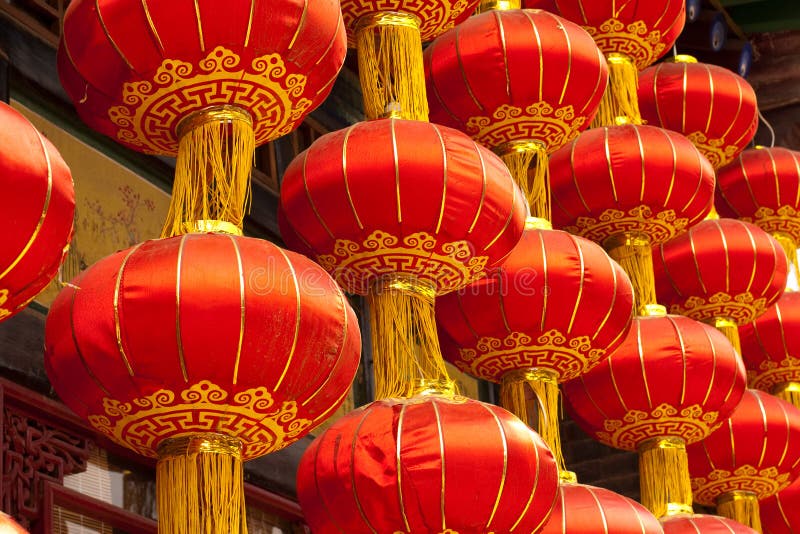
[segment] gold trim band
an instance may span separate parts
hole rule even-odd
[[[512,153],[537,152],[542,149],[546,149],[547,147],[545,143],[537,140],[513,140],[501,144],[494,148],[494,152],[499,156],[501,156]]]
[[[649,317],[663,317],[667,315],[667,309],[665,306],[658,304],[646,304],[643,308],[642,312],[642,316]]]
[[[659,437],[646,440],[640,443],[636,450],[640,453],[658,448],[661,449],[686,449],[686,443],[682,438],[672,437]]]
[[[181,138],[190,131],[204,124],[212,122],[229,122],[242,121],[248,124],[252,127],[253,123],[253,119],[248,111],[238,106],[227,105],[209,107],[189,114],[178,123],[177,128],[178,137]]]
[[[715,317],[713,320],[713,326],[718,329],[729,328],[738,328],[737,323],[732,320],[728,318],[722,317]]]
[[[501,383],[504,384],[523,382],[538,381],[547,383],[558,384],[558,374],[550,369],[538,368],[520,369],[507,372],[502,377]]]
[[[551,222],[543,218],[530,216],[526,218],[525,225],[526,230],[538,229],[543,230],[552,230],[552,226]]]
[[[651,239],[646,233],[631,231],[614,235],[606,239],[602,246],[608,250],[624,246],[635,247],[651,247]]]
[[[578,484],[578,479],[576,473],[571,471],[565,470],[559,470],[559,480],[561,484]]]
[[[413,14],[402,12],[387,11],[368,14],[361,17],[356,24],[355,31],[356,34],[382,26],[402,26],[412,28],[419,30],[421,22],[419,17]]]
[[[432,379],[420,378],[415,380],[412,392],[412,396],[420,395],[425,396],[433,395],[449,397],[454,397],[456,393],[455,382],[448,379]]]
[[[215,433],[201,433],[165,439],[157,447],[158,458],[163,459],[200,454],[222,454],[232,456],[241,459],[242,453],[242,443],[240,439],[223,434]]]
[[[627,55],[621,53],[613,52],[606,55],[607,62],[610,64],[620,65],[624,65],[628,64],[635,67],[635,65],[631,57]]]
[[[667,58],[664,62],[673,63],[690,64],[694,63],[698,63],[698,60],[693,56],[686,54],[678,54],[671,58]]]
[[[207,219],[209,220],[200,220],[189,223],[184,223],[184,233],[217,233],[238,236],[242,236],[244,231],[231,222],[220,220]]]
[[[436,295],[436,291],[435,286],[431,283],[411,276],[399,274],[396,274],[382,277],[375,282],[373,292],[376,293],[393,290],[417,294],[425,298],[434,299]]]

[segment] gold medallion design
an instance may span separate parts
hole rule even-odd
[[[583,116],[576,116],[572,105],[556,108],[545,102],[537,102],[523,109],[505,104],[499,107],[489,116],[479,116],[469,118],[466,125],[466,132],[477,141],[488,147],[497,147],[510,141],[519,140],[536,140],[545,143],[549,152],[565,145],[577,137],[587,118]]]
[[[9,295],[9,291],[6,289],[0,289],[0,320],[1,320],[11,315],[11,311],[3,307],[8,300]]]
[[[628,450],[636,450],[637,446],[646,440],[658,436],[682,438],[687,444],[702,440],[723,424],[717,421],[718,415],[717,411],[707,412],[699,405],[691,405],[680,410],[669,404],[663,403],[649,412],[638,410],[631,410],[626,413],[622,420],[605,420],[604,425],[604,431],[597,432],[598,439],[616,448]]]
[[[232,105],[246,110],[252,117],[257,145],[289,133],[310,107],[312,101],[303,97],[307,76],[299,74],[287,74],[287,69],[280,54],[270,54],[253,59],[249,65],[241,65],[240,56],[220,45],[195,65],[184,61],[169,59],[164,60],[150,81],[129,82],[124,85],[120,105],[111,107],[109,114],[111,121],[118,126],[117,137],[119,141],[146,153],[174,155],[178,148],[177,127],[181,120],[191,113],[211,106]]]
[[[699,321],[706,321],[718,318],[727,318],[740,325],[752,322],[767,310],[766,297],[756,298],[752,293],[748,292],[732,295],[722,292],[718,292],[707,299],[699,296],[692,296],[686,299],[683,304],[675,304],[670,307],[670,313],[687,316]]]
[[[585,30],[590,34],[604,54],[615,53],[623,54],[631,58],[639,70],[642,70],[654,62],[665,51],[666,45],[662,40],[661,31],[650,28],[644,21],[635,21],[627,25],[615,18],[610,18],[598,27],[584,26]]]
[[[694,499],[698,502],[707,505],[713,505],[716,498],[720,495],[737,491],[750,491],[756,494],[759,500],[766,498],[777,493],[788,486],[790,482],[789,473],[780,473],[775,466],[762,469],[749,465],[744,465],[732,472],[725,470],[717,469],[709,473],[707,477],[692,478],[691,482]]]
[[[243,442],[243,459],[255,458],[287,446],[310,427],[312,421],[298,417],[296,401],[285,401],[278,407],[266,387],[251,388],[233,395],[209,381],[200,381],[177,394],[170,390],[160,390],[150,395],[125,402],[107,398],[103,400],[104,414],[88,416],[89,421],[97,430],[138,453],[150,457],[156,457],[156,448],[162,439],[207,432],[226,434]]]
[[[435,236],[424,232],[418,232],[401,238],[376,229],[361,243],[343,239],[336,240],[332,253],[318,256],[318,263],[331,274],[347,292],[365,295],[376,280],[384,275],[402,273],[433,285],[438,293],[456,290],[483,276],[488,260],[488,256],[477,256],[473,254],[473,248],[467,240],[441,244]]]
[[[455,364],[462,372],[490,381],[499,382],[505,374],[513,370],[537,368],[542,368],[552,371],[558,375],[558,381],[562,382],[579,376],[593,367],[602,360],[607,352],[602,348],[594,348],[589,336],[567,336],[554,328],[534,339],[523,332],[514,332],[502,339],[491,337],[481,337],[474,348],[463,348],[459,350],[460,358]]]
[[[731,162],[736,155],[740,148],[734,145],[726,144],[726,139],[710,139],[701,131],[691,133],[686,136],[710,162],[715,169],[717,169]]]
[[[753,217],[741,217],[740,220],[754,224],[770,234],[786,234],[792,237],[796,242],[800,241],[800,213],[794,208],[788,205],[780,206],[777,210],[767,207],[759,207]]]
[[[752,370],[748,370],[748,383],[750,388],[770,392],[774,386],[785,383],[796,382],[800,382],[800,359],[788,355],[780,362],[772,360],[765,360],[760,363],[757,371]]]
[[[682,232],[689,224],[688,218],[677,217],[675,211],[670,209],[654,212],[649,206],[641,205],[625,211],[617,209],[606,209],[598,217],[579,217],[574,224],[563,228],[567,232],[581,236],[601,244],[608,238],[615,235],[627,233],[647,234],[653,244],[663,243]]]

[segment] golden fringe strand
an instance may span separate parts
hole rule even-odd
[[[638,70],[630,58],[621,54],[612,53],[607,56],[609,71],[609,83],[601,101],[597,115],[592,123],[592,127],[615,126],[625,124],[643,124],[638,104]]]
[[[732,519],[761,533],[763,531],[760,519],[760,511],[758,499],[755,493],[747,491],[734,491],[722,495],[717,498],[717,506],[716,510],[718,515]]]
[[[413,394],[421,383],[430,384],[449,384],[450,380],[441,353],[436,326],[434,304],[435,292],[433,288],[423,283],[398,276],[382,278],[367,296],[370,322],[376,399],[407,397]]]
[[[651,245],[649,237],[645,234],[630,232],[609,238],[604,244],[609,256],[618,262],[628,275],[633,286],[637,315],[647,315],[648,307],[657,303]]]
[[[653,438],[642,443],[639,448],[639,463],[641,503],[647,508],[658,518],[672,515],[692,513],[692,493],[685,442],[679,438]]]
[[[566,469],[562,450],[559,425],[560,421],[560,392],[555,373],[546,369],[534,369],[513,371],[504,375],[501,382],[500,397],[501,405],[539,433],[554,455],[560,473],[565,473]]]
[[[243,465],[241,455],[241,444],[238,439],[219,434],[208,433],[168,439],[161,443],[158,448],[159,458],[156,469],[156,487],[159,519],[158,526],[159,534],[247,534],[244,495]]]
[[[397,118],[428,121],[428,109],[419,21],[413,14],[386,12],[366,16],[359,20],[356,30],[356,44],[358,55],[359,76],[362,90],[365,116],[368,120],[391,116]]]
[[[255,138],[251,118],[247,112],[232,106],[222,106],[204,110],[191,115],[182,121],[179,127],[180,139],[171,204],[161,237],[169,237],[189,232],[197,221],[223,221],[231,224],[241,232],[244,215],[249,210],[250,194],[250,180],[255,148]]]
[[[549,221],[551,220],[551,207],[548,156],[545,145],[535,141],[513,141],[497,147],[496,151],[506,165],[528,201],[531,216]]]

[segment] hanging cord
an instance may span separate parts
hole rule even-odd
[[[771,140],[769,147],[774,149],[776,138],[775,132],[772,126],[767,120],[762,113],[760,109],[758,109],[758,115],[760,119],[764,124],[770,132]]]

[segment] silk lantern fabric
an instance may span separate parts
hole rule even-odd
[[[212,106],[233,105],[250,113],[258,145],[290,132],[326,98],[344,61],[346,50],[345,30],[338,2],[334,0],[302,1],[231,0],[226,2],[210,0],[157,2],[152,0],[79,0],[71,2],[65,14],[58,58],[60,80],[83,120],[90,126],[132,149],[150,153],[175,155],[178,145],[178,126],[189,114]]]
[[[794,382],[800,382],[800,312],[800,292],[784,292],[776,303],[755,321],[739,327],[743,358],[748,370],[750,387],[769,392],[779,385]]]
[[[66,253],[72,236],[75,199],[71,173],[55,147],[21,114],[0,101],[0,188],[4,193],[5,202],[0,220],[2,227],[0,234],[0,322],[24,309],[55,277]]]
[[[583,133],[574,141],[554,153],[550,160],[550,177],[552,190],[554,226],[601,243],[613,235],[633,231],[646,233],[654,244],[664,242],[702,220],[710,210],[714,188],[714,171],[712,166],[685,137],[673,132],[650,126],[627,125],[592,129]]]
[[[460,397],[451,398],[438,395],[425,395],[406,399],[381,400],[358,409],[339,420],[314,441],[304,454],[298,472],[298,496],[306,519],[316,534],[336,533],[455,532],[462,534],[481,534],[489,532],[535,532],[549,516],[558,495],[558,476],[555,461],[541,439],[520,421],[501,408]]]
[[[660,246],[654,253],[654,263],[656,286],[659,302],[669,307],[671,312],[687,315],[697,320],[712,320],[718,317],[729,319],[741,325],[753,321],[778,299],[784,290],[788,272],[787,258],[777,241],[755,225],[731,219],[709,219],[697,225],[684,234]]]
[[[51,308],[46,324],[45,363],[49,379],[62,400],[101,433],[141,454],[153,457],[159,442],[167,438],[205,432],[225,433],[242,441],[244,459],[260,456],[295,442],[330,415],[344,401],[358,364],[361,347],[357,318],[333,280],[312,261],[262,240],[216,234],[187,234],[180,237],[150,241],[109,256],[90,267],[61,292]]]
[[[644,70],[639,76],[639,107],[643,118],[647,123],[678,132],[686,136],[716,168],[726,165],[742,151],[755,135],[758,124],[758,112],[756,96],[752,87],[741,77],[726,68],[692,61],[663,62]]]
[[[765,534],[793,534],[800,529],[800,482],[795,482],[775,495],[760,502],[760,508],[762,525]]]
[[[693,515],[691,516],[674,516],[665,518],[662,523],[664,534],[757,534],[756,530],[741,524],[733,520],[718,516],[708,515]]]
[[[694,497],[696,502],[708,506],[714,505],[716,497],[733,491],[746,491],[754,493],[760,501],[787,487],[800,474],[800,410],[788,403],[766,393],[747,389],[739,405],[728,420],[717,430],[704,440],[687,447]]]
[[[425,51],[426,78],[431,121],[462,130],[485,146],[496,148],[510,141],[539,141],[549,153],[569,142],[590,124],[597,110],[608,81],[608,68],[605,60],[590,36],[577,25],[545,11],[517,10],[487,12],[474,16],[436,39]]]
[[[600,532],[611,534],[662,534],[663,530],[657,519],[645,508],[637,502],[606,489],[580,484],[563,483],[560,488],[560,497],[553,512],[545,525],[537,533],[542,534],[594,534]]]
[[[482,276],[486,268],[497,265],[521,238],[527,209],[524,198],[500,159],[458,131],[426,122],[394,119],[384,119],[361,123],[321,137],[289,165],[282,182],[281,203],[287,229],[348,292],[363,294],[383,275],[400,273],[407,274],[443,293],[457,289]]]
[[[497,383],[507,372],[541,367],[553,371],[559,382],[570,380],[589,370],[622,343],[629,329],[633,310],[633,290],[626,274],[599,246],[587,240],[561,231],[528,229],[520,242],[500,267],[463,290],[437,298],[437,322],[450,341],[443,342],[443,352],[446,359],[468,374]]]
[[[655,437],[677,437],[689,444],[701,440],[720,427],[738,404],[745,389],[745,369],[725,336],[712,327],[685,317],[668,315],[635,318],[628,336],[612,355],[587,373],[563,386],[568,408],[574,419],[582,429],[603,443],[620,449],[633,450],[642,442]]]
[[[594,39],[604,54],[623,54],[631,58],[638,69],[644,69],[670,50],[685,25],[685,2],[681,0],[667,0],[656,2],[627,2],[621,4],[612,0],[524,0],[523,7],[530,8],[554,9],[557,14],[583,27]]]
[[[755,224],[764,230],[778,237],[785,236],[791,240],[791,249],[796,249],[800,240],[800,153],[780,147],[752,149],[744,151],[732,162],[718,171],[717,184],[716,207],[721,216],[737,218]]]
[[[24,529],[12,518],[4,513],[0,512],[0,534],[28,534],[28,532]]]

